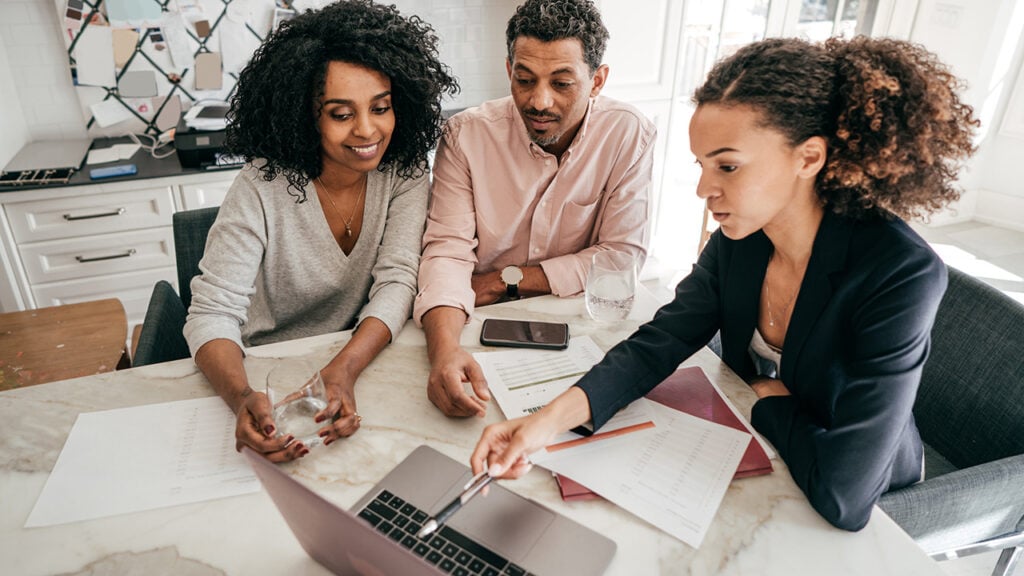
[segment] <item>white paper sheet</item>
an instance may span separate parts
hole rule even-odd
[[[90,25],[84,29],[74,48],[78,84],[85,85],[112,87],[116,86],[112,29],[107,26]]]
[[[260,491],[260,483],[243,457],[235,451],[235,417],[219,396],[80,414],[24,527],[46,526],[227,497]]]
[[[685,414],[642,398],[633,403],[647,404],[657,426],[645,434],[629,434],[562,453],[540,465],[568,477],[694,548],[699,547],[717,511],[750,439],[749,434]]]
[[[135,144],[117,144],[106,148],[92,149],[87,154],[86,164],[95,164],[130,159],[139,149],[141,145]]]
[[[567,350],[551,351],[524,349],[474,353],[474,357],[480,365],[490,389],[506,418],[510,419],[528,415],[536,412],[574,384],[594,365],[603,358],[604,353],[589,336],[571,338]],[[623,433],[638,431],[654,427],[650,413],[643,403],[633,403],[622,410],[606,423],[599,434],[585,437],[569,432],[557,436],[553,443],[563,450],[575,449],[578,445],[590,443]],[[536,455],[535,463],[544,460],[548,453]]]
[[[91,104],[90,109],[98,126],[105,128],[123,121],[129,120],[134,118],[131,112],[123,105],[115,99],[112,98]]]

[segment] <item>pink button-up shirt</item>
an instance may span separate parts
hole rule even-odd
[[[560,160],[531,141],[511,96],[492,101],[453,116],[448,122],[434,161],[432,191],[413,315],[418,325],[424,313],[437,306],[453,306],[471,315],[476,297],[471,286],[471,275],[500,269],[509,265],[541,265],[555,296],[572,296],[583,291],[592,253],[611,248],[633,254],[641,265],[645,259],[649,237],[651,173],[656,132],[653,124],[632,106],[600,96],[591,100],[580,130]]]

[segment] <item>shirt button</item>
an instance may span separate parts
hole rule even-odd
[[[535,248],[534,247],[533,252],[536,254],[540,252],[540,250],[539,248]]]
[[[545,165],[548,166],[552,165],[551,164],[551,160],[550,159],[546,159],[545,161]]]

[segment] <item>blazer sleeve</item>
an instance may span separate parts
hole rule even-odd
[[[828,387],[831,406],[819,407],[818,417],[794,395],[766,397],[756,402],[752,410],[752,425],[774,445],[813,507],[831,524],[853,532],[864,527],[878,498],[900,474],[920,478],[920,452],[916,447],[916,462],[907,452],[909,435],[916,436],[911,413],[922,370],[929,351],[930,332],[946,283],[946,267],[931,251],[924,249],[909,257],[904,253],[877,259],[861,281],[842,295],[850,300],[844,322],[818,320],[820,338],[838,349],[831,364],[816,354],[802,354],[793,373],[809,381],[800,385]],[[828,424],[821,422],[820,412],[828,414]]]
[[[620,409],[649,392],[677,368],[679,364],[709,342],[718,329],[720,308],[718,268],[722,236],[717,232],[703,251],[690,274],[677,285],[673,300],[658,310],[653,319],[642,326],[628,338],[611,349],[604,358],[575,384],[586,393],[590,406],[593,429],[597,430]]]

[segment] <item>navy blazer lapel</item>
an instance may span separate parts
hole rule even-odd
[[[827,207],[813,245],[812,252],[787,330],[782,355],[781,378],[783,382],[792,382],[792,370],[798,363],[799,356],[815,324],[832,296],[833,288],[830,278],[831,274],[845,267],[853,227],[850,220],[835,215]]]
[[[772,244],[763,231],[759,231],[747,238],[734,242],[734,252],[730,260],[727,277],[722,284],[723,317],[721,330],[723,358],[740,376],[746,378],[754,376],[754,367],[748,353],[749,346],[757,321],[761,289],[772,248]]]

